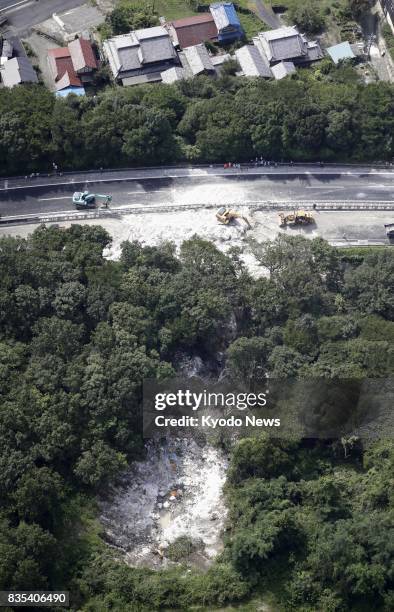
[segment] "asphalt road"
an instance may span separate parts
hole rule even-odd
[[[8,23],[21,35],[31,27],[49,18],[54,13],[61,13],[74,8],[83,4],[83,0],[29,0],[26,2],[19,0],[0,0],[0,15],[6,15],[8,19]]]
[[[87,189],[91,192],[112,195],[112,207],[119,208],[135,205],[147,206],[153,204],[248,204],[268,201],[303,202],[364,202],[368,203],[383,202],[394,205],[394,171],[390,169],[350,168],[281,167],[277,168],[252,168],[238,172],[220,169],[185,169],[130,171],[121,171],[106,173],[79,174],[55,177],[38,177],[34,179],[18,179],[0,180],[0,212],[1,216],[73,211],[72,192]]]

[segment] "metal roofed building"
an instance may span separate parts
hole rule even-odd
[[[55,81],[61,79],[65,72],[70,71],[74,72],[73,66],[70,53],[68,47],[58,48],[49,49],[47,55],[49,66]]]
[[[38,83],[38,77],[29,60],[25,57],[14,57],[14,58],[7,60],[2,67],[1,74],[2,80],[5,87],[10,88],[25,83]]]
[[[48,51],[47,57],[50,69],[54,78],[56,90],[60,91],[69,87],[82,88],[82,84],[91,81],[93,76],[94,71],[98,68],[98,63],[95,57],[92,45],[88,40],[78,38],[69,43],[67,47],[50,49]]]
[[[104,54],[108,60],[114,79],[120,81],[125,85],[134,84],[131,78],[154,73],[158,75],[156,79],[146,78],[146,80],[161,80],[160,73],[173,66],[178,64],[177,54],[168,32],[164,27],[159,26],[131,32],[127,34],[114,37],[104,42],[103,47]]]
[[[182,61],[183,67],[187,70],[189,68],[192,75],[195,76],[201,74],[211,74],[215,73],[215,68],[204,44],[200,44],[191,47],[185,48],[182,55],[181,62],[183,58],[187,63],[186,67]]]
[[[338,44],[330,47],[326,49],[332,60],[337,64],[342,60],[348,59],[352,59],[356,57],[349,42],[347,41]]]
[[[282,61],[271,67],[272,74],[276,80],[280,80],[296,72],[296,68],[293,62],[284,62]]]
[[[56,91],[60,91],[71,87],[78,88],[78,89],[83,88],[81,80],[77,74],[72,70],[66,70],[56,83]]]
[[[287,26],[265,32],[261,32],[253,39],[255,44],[271,65],[281,61],[292,61],[295,63],[307,63],[321,59],[324,57],[321,47],[317,41],[309,42],[304,35],[300,34],[296,26]]]
[[[272,78],[272,74],[267,61],[263,57],[256,46],[252,45],[245,45],[245,46],[235,51],[235,55],[242,70],[244,76],[251,77],[258,76],[256,77]]]
[[[180,67],[173,67],[161,73],[162,82],[167,84],[171,84],[187,78],[187,74],[185,69]]]
[[[233,3],[229,2],[225,2],[223,3],[218,3],[210,5],[210,10],[218,31],[218,38],[219,42],[231,42],[243,37],[244,33],[239,19]]]
[[[56,92],[56,97],[62,97],[62,98],[66,97],[70,94],[73,94],[79,96],[84,96],[86,93],[84,88],[82,87],[75,87],[71,86],[71,87],[66,88]]]
[[[181,49],[207,41],[216,41],[218,38],[218,32],[212,13],[208,12],[202,14],[173,21],[166,24],[166,27],[175,45],[180,47]]]
[[[94,70],[98,69],[98,64],[90,41],[83,38],[77,38],[69,43],[68,46],[74,69],[77,74],[81,76],[92,74]]]

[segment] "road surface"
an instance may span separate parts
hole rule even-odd
[[[334,167],[329,168],[281,166],[277,168],[251,168],[239,171],[210,168],[120,171],[66,175],[57,177],[38,177],[34,179],[0,179],[0,212],[1,216],[52,213],[74,210],[72,199],[73,192],[86,189],[93,193],[111,194],[113,198],[111,207],[119,209],[130,206],[194,204],[198,205],[249,204],[264,202],[291,202],[308,203],[331,202],[336,203],[359,202],[361,207],[383,202],[394,210],[394,172],[391,168]]]
[[[31,27],[49,18],[54,13],[61,13],[74,8],[83,4],[83,0],[26,0],[0,0],[0,15],[6,15],[8,19],[9,25],[13,27],[21,35],[28,31]]]
[[[262,0],[255,0],[256,10],[257,14],[263,22],[273,29],[279,28],[282,25],[279,18],[275,14],[272,9],[272,8],[267,6],[267,3],[262,2]]]

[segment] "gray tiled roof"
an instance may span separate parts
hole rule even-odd
[[[167,30],[162,26],[156,26],[154,27],[146,28],[133,31],[135,35],[139,41],[165,36],[169,36]]]
[[[325,56],[321,48],[319,43],[316,41],[311,41],[313,42],[308,42],[307,51],[307,57],[309,61],[316,61],[321,59]]]
[[[129,86],[142,84],[156,82],[161,82],[161,74],[158,72],[153,72],[151,73],[138,75],[122,78],[122,82],[124,86]]]
[[[187,76],[185,69],[180,67],[173,67],[161,73],[162,81],[165,83],[172,83],[185,79]]]
[[[207,50],[204,44],[200,44],[186,48],[183,52],[187,62],[193,75],[201,74],[206,71],[213,72],[214,70],[214,66],[209,55]]]
[[[280,61],[293,60],[300,63],[319,60],[324,56],[318,41],[313,41],[309,42],[304,34],[300,34],[296,26],[286,26],[269,31],[259,33],[259,35],[253,39],[256,46],[259,50],[261,54],[265,56],[270,63],[274,63]]]
[[[176,58],[176,53],[170,37],[166,29],[161,26],[134,31],[127,34],[114,37],[105,41],[103,46],[104,52],[109,62],[114,77],[122,76],[125,72],[142,69],[147,65]]]
[[[283,61],[276,64],[277,65],[271,67],[271,70],[275,78],[275,79],[279,80],[286,77],[287,76],[296,72],[296,70],[295,66],[293,62],[283,62]]]
[[[234,52],[238,61],[245,76],[259,76],[269,78],[272,76],[268,63],[264,60],[257,47],[253,45],[246,45]]]
[[[291,27],[284,27],[274,30],[260,33],[258,37],[260,40],[265,53],[270,62],[278,61],[300,57],[306,55],[307,51],[307,45],[295,26]]]
[[[139,58],[142,64],[168,60],[175,57],[176,53],[169,35],[166,30],[164,30],[165,34],[157,37],[146,39],[141,39],[140,42]]]
[[[132,47],[118,49],[117,53],[120,61],[120,67],[122,71],[137,69],[141,67],[141,64],[139,56],[139,46],[134,46]]]

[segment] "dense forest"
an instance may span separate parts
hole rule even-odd
[[[391,161],[394,155],[394,86],[386,83],[362,85],[357,73],[349,64],[336,68],[328,59],[309,70],[299,70],[297,75],[279,82],[234,77],[234,63],[229,61],[220,79],[200,77],[173,85],[142,86],[126,88],[111,86],[96,95],[79,98],[73,95],[61,100],[39,85],[0,90],[0,174],[10,175],[52,171],[53,161],[62,170],[73,169],[126,167],[179,162],[206,163],[226,161],[248,161],[257,156],[272,160],[379,161]]]
[[[0,589],[69,589],[73,608],[94,612],[102,610],[139,611],[203,606],[206,610],[271,592],[282,609],[310,611],[393,610],[393,520],[392,479],[394,442],[384,439],[365,445],[359,440],[344,453],[339,441],[246,438],[230,450],[231,460],[226,490],[229,512],[224,551],[206,573],[187,572],[180,566],[158,572],[128,567],[104,544],[96,516],[95,496],[132,460],[144,456],[141,434],[141,388],[144,377],[163,379],[174,375],[180,353],[216,362],[218,373],[225,365],[232,380],[251,372],[256,381],[263,376],[334,377],[387,377],[393,373],[394,307],[394,252],[388,249],[343,254],[322,240],[281,237],[264,245],[253,244],[256,257],[270,272],[269,278],[251,279],[236,250],[225,256],[210,243],[196,237],[183,243],[178,254],[170,243],[155,248],[124,242],[120,262],[107,261],[102,254],[111,237],[101,228],[75,225],[68,229],[41,226],[28,239],[3,237],[0,241],[0,376],[1,380],[0,437]]]

